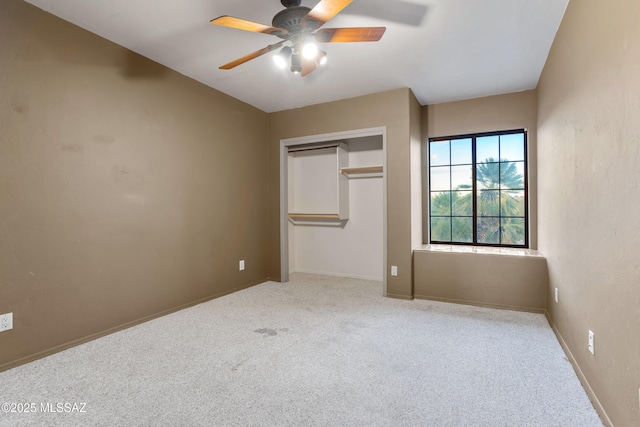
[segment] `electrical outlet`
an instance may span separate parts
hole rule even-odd
[[[588,347],[589,351],[593,354],[595,354],[594,343],[594,333],[590,330],[589,329],[588,340]]]
[[[244,260],[240,260],[239,263],[239,270],[241,271],[245,270],[245,262]]]
[[[391,266],[391,276],[398,276],[398,267],[396,266]]]
[[[1,315],[0,316],[0,332],[8,330],[13,329],[13,313],[9,313]]]
[[[555,299],[555,303],[558,303],[559,301],[559,292],[558,288],[555,288],[554,295]]]

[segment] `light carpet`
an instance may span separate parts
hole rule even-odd
[[[382,283],[295,273],[288,284],[268,282],[133,327],[0,374],[0,403],[35,403],[35,413],[0,413],[0,425],[123,426],[148,425],[221,426],[603,426],[543,315],[419,300],[405,301],[381,297]]]

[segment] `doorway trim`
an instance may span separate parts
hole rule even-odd
[[[386,139],[387,131],[386,126],[305,136],[280,140],[280,255],[281,261],[280,270],[281,282],[289,282],[289,244],[288,221],[288,147],[295,145],[315,144],[323,142],[371,136],[381,136],[383,151],[383,276],[383,296],[387,296],[387,177],[387,143]]]

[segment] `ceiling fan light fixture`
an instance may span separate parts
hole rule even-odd
[[[302,60],[299,54],[293,54],[291,57],[291,66],[290,68],[291,72],[298,74],[302,72]]]
[[[316,60],[319,65],[325,65],[327,61],[327,54],[325,51],[319,50],[317,55],[316,56]]]
[[[311,42],[304,44],[302,51],[303,56],[307,59],[314,59],[317,57],[319,50],[316,44]]]
[[[292,52],[291,48],[287,46],[284,46],[277,54],[272,57],[274,61],[278,67],[283,69],[286,68],[289,63],[289,59],[291,58]]]

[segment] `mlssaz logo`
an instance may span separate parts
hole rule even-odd
[[[41,403],[41,412],[52,413],[86,413],[86,403],[49,403]]]

